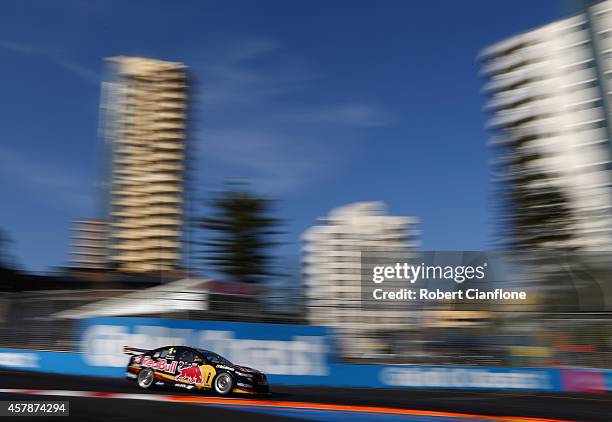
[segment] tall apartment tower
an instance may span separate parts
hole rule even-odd
[[[506,191],[522,194],[526,202],[539,196],[540,203],[533,205],[531,217],[539,213],[548,226],[539,232],[552,234],[567,230],[571,236],[542,236],[540,245],[591,251],[611,250],[612,246],[612,175],[611,168],[612,148],[612,1],[604,1],[584,9],[578,14],[512,37],[485,48],[479,56],[482,66],[481,75],[487,79],[482,91],[487,95],[485,108],[491,115],[487,125],[495,134],[491,142],[498,152],[495,162],[499,165],[497,174]],[[505,239],[512,243],[529,242],[530,229],[519,229],[512,235],[524,238]],[[529,219],[514,215],[514,221],[520,225]],[[563,210],[558,206],[563,201]]]
[[[108,195],[108,242],[110,263],[119,270],[129,272],[154,272],[180,268],[181,261],[183,221],[187,86],[186,68],[184,64],[137,57],[114,57],[108,59],[108,81],[104,83],[102,102],[104,121],[102,125],[110,156]]]
[[[371,352],[379,341],[381,330],[401,330],[407,326],[409,308],[404,312],[381,310],[364,310],[361,306],[361,254],[367,249],[374,249],[395,254],[413,250],[419,245],[416,227],[417,219],[412,217],[386,215],[386,205],[381,202],[361,202],[347,205],[331,210],[328,216],[320,219],[318,224],[307,229],[302,235],[303,245],[303,255],[302,260],[305,295],[309,322],[314,325],[325,325],[336,329],[345,356],[361,357]]]

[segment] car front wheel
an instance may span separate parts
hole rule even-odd
[[[154,371],[149,368],[145,368],[140,371],[138,375],[137,382],[139,387],[145,389],[149,389],[153,386],[154,380]]]
[[[230,374],[226,373],[227,372],[223,372],[217,376],[213,382],[213,386],[216,393],[220,395],[226,395],[230,393],[233,389],[233,385],[234,383],[233,379]]]

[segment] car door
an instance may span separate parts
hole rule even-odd
[[[197,364],[195,354],[189,348],[183,347],[178,347],[176,359],[178,363],[176,381],[186,384],[194,384],[201,383],[201,371]]]
[[[203,387],[207,388],[211,388],[213,379],[217,373],[217,371],[215,363],[211,362],[201,353],[196,351],[197,356],[196,360],[201,361],[200,367],[202,371]]]
[[[185,347],[179,347],[177,356],[178,364],[178,372],[176,380],[182,383],[194,385],[198,388],[210,388],[212,381],[216,372],[214,367],[207,365],[202,355],[193,349]]]
[[[176,375],[178,363],[175,358],[176,358],[177,348],[172,346],[168,347],[165,347],[154,350],[149,360],[146,356],[142,362],[143,366],[153,369],[157,379],[161,381],[173,381]]]

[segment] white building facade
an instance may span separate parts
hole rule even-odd
[[[308,319],[311,324],[328,326],[336,329],[345,346],[343,352],[345,356],[361,356],[375,349],[373,335],[382,328],[386,330],[405,329],[409,310],[403,312],[380,310],[365,310],[361,308],[361,255],[363,251],[373,249],[396,254],[414,250],[419,244],[416,218],[386,215],[385,203],[380,202],[365,202],[351,204],[334,209],[326,217],[319,219],[319,223],[305,231],[302,236],[303,244],[303,254],[302,261]]]
[[[481,75],[487,79],[482,91],[487,95],[485,109],[492,114],[487,127],[497,135],[490,141],[500,152],[495,160],[505,163],[506,173],[498,175],[502,181],[511,183],[520,176],[524,182],[532,174],[532,184],[551,184],[566,197],[573,217],[573,237],[566,246],[584,251],[595,250],[610,250],[612,246],[611,144],[612,140],[611,116],[612,108],[612,1],[605,1],[586,8],[583,12],[502,41],[484,49],[479,57],[482,63]],[[534,175],[549,174],[546,180]]]

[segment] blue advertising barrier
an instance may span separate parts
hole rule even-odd
[[[341,364],[333,363],[327,366],[327,375],[295,375],[269,374],[270,385],[378,388],[407,388],[500,390],[561,391],[560,370],[550,369],[482,368],[468,367],[394,366]],[[18,370],[26,370],[71,375],[96,376],[122,378],[125,374],[125,367],[96,366],[88,364],[84,354],[67,352],[37,351],[10,349],[0,349],[0,366]]]
[[[550,391],[599,391],[612,389],[612,371],[507,368],[442,366],[393,366],[344,364],[333,361],[333,333],[325,327],[273,324],[262,324],[132,318],[94,318],[83,321],[80,328],[80,349],[78,353],[0,349],[0,366],[16,369],[75,375],[115,377],[124,377],[128,357],[121,352],[125,345],[148,349],[168,345],[188,345],[213,350],[234,362],[259,369],[267,373],[271,385],[383,388],[409,388]]]
[[[92,318],[82,322],[80,329],[80,349],[87,365],[98,367],[125,367],[127,360],[122,347],[127,345],[138,348],[149,349],[170,345],[187,345],[214,351],[234,362],[259,369],[271,375],[278,375],[306,377],[310,376],[323,377],[329,375],[329,365],[333,351],[333,337],[327,328],[301,325],[241,323],[210,321],[195,321],[140,318]]]

